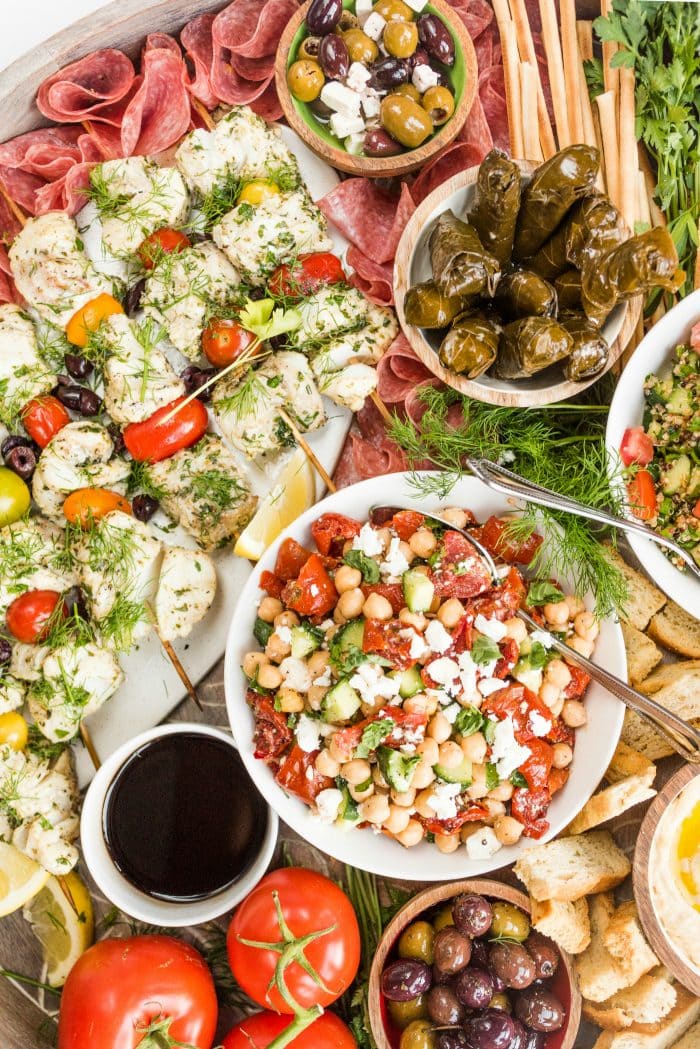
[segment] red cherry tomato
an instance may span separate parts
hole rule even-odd
[[[273,296],[295,298],[310,294],[325,284],[344,283],[347,279],[340,260],[336,255],[326,252],[320,252],[300,256],[296,263],[279,266],[274,272],[269,282],[269,290]]]
[[[256,340],[256,336],[234,320],[229,318],[215,318],[208,324],[202,335],[202,344],[203,352],[211,364],[218,368],[223,368],[235,361]]]
[[[634,477],[627,485],[628,498],[631,511],[638,519],[646,521],[652,520],[656,515],[657,511],[656,492],[653,478],[649,471],[642,469],[637,472]]]
[[[265,1049],[290,1024],[290,1016],[266,1011],[249,1016],[235,1025],[223,1039],[223,1049]],[[356,1049],[357,1044],[348,1027],[334,1013],[326,1012],[292,1040],[291,1046],[295,1049]]]
[[[383,745],[395,749],[399,748],[426,726],[428,719],[428,715],[420,712],[407,712],[397,707],[383,708],[373,715],[351,726],[341,729],[334,734],[334,744],[338,751],[348,756],[344,760],[350,760],[354,751],[360,742],[365,728],[377,720],[390,719],[395,722],[396,727],[392,733],[384,739]]]
[[[335,883],[317,872],[301,868],[282,868],[266,875],[235,911],[228,931],[227,944],[229,960],[234,978],[253,1001],[282,1013],[292,1012],[272,981],[279,956],[277,952],[245,945],[241,940],[252,940],[276,945],[282,938],[273,892],[277,894],[284,918],[294,937],[302,937],[325,930],[330,930],[312,941],[303,949],[305,957],[322,981],[322,987],[294,961],[286,970],[286,983],[293,998],[303,1009],[318,1005],[325,1007],[337,1000],[351,984],[358,969],[360,957],[360,938],[357,919],[349,899]]]
[[[392,517],[391,524],[394,530],[402,541],[408,541],[411,537],[423,524],[425,520],[424,516],[420,512],[409,510],[404,510],[397,513]]]
[[[126,448],[135,460],[157,462],[170,457],[180,450],[196,443],[207,430],[208,422],[208,413],[205,405],[196,398],[190,401],[166,422],[165,419],[176,406],[183,403],[186,398],[179,398],[162,407],[147,419],[142,422],[129,424],[122,432]]]
[[[638,426],[625,429],[620,448],[620,455],[625,466],[633,464],[644,466],[652,461],[654,454],[654,446],[652,440],[642,427]]]
[[[311,804],[322,790],[330,788],[334,785],[332,780],[320,774],[315,768],[315,759],[319,751],[309,752],[303,751],[300,747],[294,746],[282,763],[275,777],[277,783],[286,793],[294,795],[307,804]]]
[[[182,232],[171,228],[161,228],[145,238],[138,249],[139,258],[145,270],[151,270],[162,254],[178,253],[191,246],[191,240]]]
[[[72,420],[64,406],[57,398],[49,395],[31,399],[24,407],[21,414],[23,425],[28,435],[43,449],[57,433]]]
[[[281,599],[288,608],[304,616],[324,615],[335,607],[338,595],[334,585],[320,558],[316,553],[309,557],[295,581],[288,582],[284,588]]]
[[[15,598],[9,606],[6,613],[6,622],[8,630],[18,641],[31,644],[39,642],[45,638],[49,630],[50,622],[61,599],[60,593],[52,590],[33,590],[26,592]]]
[[[71,970],[62,993],[57,1049],[84,1049],[91,1045],[99,1045],[100,1049],[132,1049],[144,1042],[144,1030],[159,1017],[172,1019],[167,1038],[153,1037],[152,1044],[177,1044],[191,1046],[195,1049],[211,1049],[215,1034],[218,1009],[214,981],[199,951],[181,941],[164,935],[146,935],[120,939],[102,939],[81,955]]]
[[[538,789],[516,788],[511,799],[511,813],[524,827],[524,835],[531,838],[538,839],[548,830],[550,823],[545,817],[551,801],[551,795],[546,786]]]
[[[404,636],[411,633],[406,631],[403,623],[398,620],[383,621],[369,618],[365,620],[362,644],[363,652],[377,655],[390,661],[393,667],[397,669],[407,669],[414,665],[417,660],[411,656],[411,637]]]
[[[360,534],[361,526],[360,522],[340,514],[334,513],[324,513],[311,525],[311,534],[320,553],[326,556],[331,554],[340,556],[344,542]]]
[[[547,787],[553,760],[553,747],[543,739],[535,738],[528,741],[528,748],[531,753],[527,760],[518,769],[526,779],[530,789]]]
[[[277,555],[275,566],[274,575],[284,582],[297,578],[310,556],[310,552],[292,538],[288,538],[281,545]]]

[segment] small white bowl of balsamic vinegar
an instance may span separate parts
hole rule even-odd
[[[206,922],[232,909],[259,881],[271,861],[277,841],[278,819],[258,792],[244,767],[230,735],[208,725],[182,723],[158,726],[138,736],[115,751],[98,770],[86,794],[81,819],[82,852],[91,875],[105,896],[125,913],[149,924],[178,927]]]

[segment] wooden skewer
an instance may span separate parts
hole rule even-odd
[[[282,420],[289,429],[294,437],[296,442],[303,451],[319,475],[329,491],[333,493],[338,490],[332,479],[305,438],[287,412],[284,408],[278,408],[277,413]]]
[[[637,179],[637,208],[639,221],[644,225],[650,227],[652,226],[652,221],[648,196],[645,178],[642,170],[636,171]]]
[[[102,764],[88,728],[83,720],[80,725],[80,736],[83,743],[94,766],[95,770],[99,769]]]
[[[617,128],[616,97],[615,92],[607,91],[597,96],[595,100],[598,108],[605,161],[606,179],[608,195],[618,209],[622,211],[619,180],[619,162]]]
[[[70,888],[64,876],[57,876],[57,881],[62,892],[77,917],[80,918],[80,913],[76,903],[70,890]]]
[[[596,186],[602,193],[605,189],[603,166],[604,162],[602,145],[595,121],[585,74],[584,61],[591,58],[593,54],[592,43],[592,22],[578,21],[576,25],[578,48],[578,87],[580,102],[582,124],[583,142],[599,149],[601,156],[601,169],[598,173],[596,180]]]
[[[172,645],[169,641],[163,639],[156,627],[156,633],[161,644],[187,691],[189,696],[195,703],[201,712],[203,708],[193,684]]]
[[[581,94],[580,93],[578,72],[581,65],[579,57],[576,24],[575,0],[560,0],[561,37],[566,95],[570,134],[573,142],[578,143],[584,141]]]
[[[377,391],[375,389],[370,395],[370,397],[380,413],[385,424],[389,427],[393,425],[394,419],[389,410],[380,397]]]
[[[524,145],[524,155],[526,159],[541,162],[543,158],[537,124],[535,117],[536,111],[536,72],[529,62],[520,62],[519,69],[520,96],[522,111],[522,121]]]
[[[210,113],[206,108],[201,101],[191,96],[191,105],[198,113],[209,130],[212,130],[215,126],[215,122]]]
[[[504,0],[494,0],[501,43],[505,82],[511,155],[515,158],[527,158],[524,142],[518,50],[515,29]]]
[[[543,155],[546,160],[556,152],[556,143],[550,119],[539,72],[538,62],[531,31],[529,19],[524,0],[509,0],[511,13],[521,60],[529,63],[535,69],[537,76],[537,112],[540,142]]]
[[[568,118],[566,88],[561,46],[554,0],[538,0],[542,22],[542,33],[548,68],[559,148],[561,149],[571,144],[572,137]]]

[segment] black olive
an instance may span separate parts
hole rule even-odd
[[[549,979],[556,973],[559,963],[559,954],[553,943],[540,933],[533,931],[524,943],[535,964],[536,979]]]
[[[565,1011],[563,1005],[555,995],[544,987],[538,986],[529,989],[518,996],[515,1007],[516,1016],[526,1027],[536,1031],[547,1032],[559,1030],[563,1026],[565,1019]]]
[[[427,1004],[429,1017],[435,1024],[453,1026],[461,1023],[464,1015],[464,1008],[451,987],[438,985],[430,989],[427,999]]]
[[[454,926],[448,926],[436,934],[434,945],[434,961],[438,969],[453,974],[458,972],[468,965],[471,955],[471,942],[469,938],[464,936]]]
[[[490,970],[503,981],[507,988],[524,989],[534,982],[536,972],[535,963],[523,945],[518,943],[504,942],[492,945],[489,955]]]
[[[107,428],[109,434],[112,440],[114,453],[116,456],[125,451],[125,444],[122,432],[118,425],[114,423],[110,423]]]
[[[124,301],[124,308],[125,312],[129,317],[133,316],[140,307],[141,300],[145,287],[146,280],[143,277],[130,287],[127,292]]]
[[[212,391],[211,387],[205,390],[201,391],[201,387],[209,381],[216,373],[216,369],[203,369],[190,365],[184,369],[180,376],[184,383],[187,395],[197,392],[200,400],[207,402],[211,399]]]
[[[400,1002],[410,1001],[425,993],[431,987],[432,977],[430,967],[423,962],[410,959],[401,959],[389,964],[382,974],[382,991],[385,997],[393,1001]]]
[[[134,497],[132,501],[132,509],[134,517],[141,521],[145,522],[149,520],[160,506],[159,501],[151,496],[143,494],[139,494]]]
[[[60,384],[56,389],[56,396],[66,407],[84,416],[93,416],[99,414],[102,406],[101,398],[92,390],[78,385],[66,385]]]
[[[5,666],[10,662],[12,654],[12,648],[11,644],[7,638],[0,637],[0,665]]]
[[[33,440],[27,437],[19,435],[8,435],[2,442],[0,446],[0,453],[4,459],[13,448],[20,447],[27,447],[32,449],[37,455],[40,454],[40,448]]]
[[[32,447],[25,445],[17,445],[9,450],[4,457],[6,466],[26,482],[32,477],[37,465],[37,455]]]
[[[485,897],[477,894],[464,894],[457,896],[453,903],[452,910],[453,919],[458,930],[464,934],[473,938],[482,936],[489,931],[492,922],[493,912],[490,904]]]
[[[68,372],[74,379],[83,380],[87,378],[93,370],[93,363],[83,356],[78,354],[66,353],[64,357],[65,365]]]
[[[63,601],[66,615],[70,617],[77,617],[84,620],[89,619],[89,614],[85,594],[79,586],[73,586],[64,594]]]

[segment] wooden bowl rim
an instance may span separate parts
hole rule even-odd
[[[394,278],[393,285],[395,308],[402,332],[421,361],[434,375],[446,384],[473,399],[498,406],[529,407],[558,402],[578,394],[602,378],[617,362],[635,331],[642,311],[643,297],[639,296],[624,303],[625,311],[622,326],[617,337],[610,347],[608,362],[604,370],[593,378],[580,382],[565,380],[544,389],[516,391],[487,386],[477,380],[470,380],[444,367],[435,351],[428,343],[419,329],[407,324],[404,311],[404,298],[409,286],[409,274],[418,241],[432,212],[455,192],[475,184],[480,164],[457,173],[434,189],[418,207],[409,220],[399,242],[394,262]],[[515,159],[523,174],[530,175],[537,168],[537,163]]]
[[[649,869],[652,843],[663,812],[688,784],[700,775],[700,768],[688,764],[683,767],[665,784],[651,804],[640,828],[634,855],[633,868],[633,888],[641,923],[655,953],[678,981],[696,996],[700,996],[700,975],[683,962],[658,921],[651,898]]]
[[[370,1024],[378,1049],[391,1049],[383,1024],[381,1010],[381,977],[386,957],[401,931],[420,914],[434,906],[461,893],[475,893],[504,900],[517,906],[527,913],[532,913],[528,896],[507,884],[492,879],[476,878],[446,883],[429,887],[413,896],[397,913],[387,926],[378,944],[370,972],[368,998]],[[568,1020],[562,1039],[560,1049],[572,1049],[578,1033],[581,1015],[582,1001],[574,971],[572,957],[556,945],[568,977],[571,997]]]
[[[406,174],[422,166],[456,138],[464,124],[475,99],[478,85],[478,64],[473,41],[464,23],[445,0],[428,0],[449,25],[462,50],[465,66],[465,88],[453,115],[434,136],[418,148],[394,157],[377,158],[353,156],[343,149],[334,147],[324,141],[298,113],[291,96],[286,79],[288,58],[292,42],[312,0],[307,0],[288,22],[280,40],[275,59],[275,79],[278,96],[287,122],[309,147],[333,167],[352,174],[370,177],[388,177]]]

